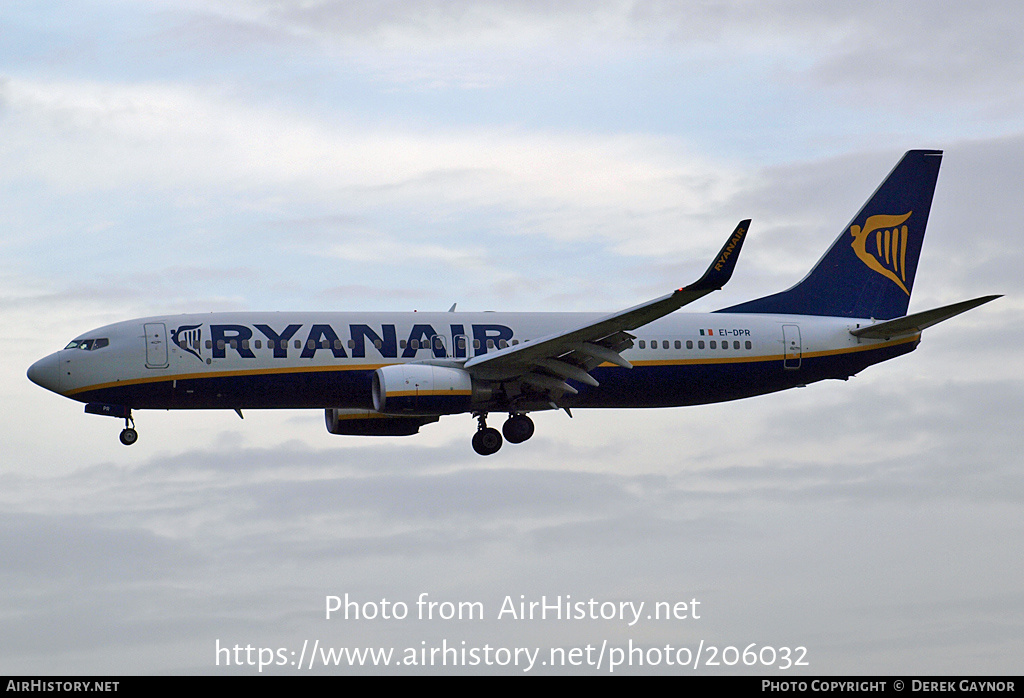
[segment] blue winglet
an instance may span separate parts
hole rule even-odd
[[[679,289],[681,291],[719,290],[729,281],[735,268],[744,239],[751,223],[751,219],[745,219],[739,223],[715,259],[700,279],[686,287]]]

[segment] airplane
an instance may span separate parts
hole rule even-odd
[[[909,150],[802,281],[787,290],[707,313],[676,313],[678,309],[722,287],[731,278],[751,220],[741,221],[699,280],[656,299],[615,313],[558,313],[443,312],[234,312],[151,317],[121,322],[86,332],[27,369],[30,381],[85,405],[85,412],[124,419],[120,440],[127,446],[138,441],[133,412],[154,409],[233,409],[242,417],[244,409],[324,409],[327,431],[336,435],[409,436],[446,415],[469,414],[478,421],[471,445],[479,455],[494,455],[505,441],[522,444],[535,433],[529,412],[581,408],[651,408],[706,404],[765,394],[828,379],[847,379],[869,366],[914,351],[924,329],[999,297],[990,295],[908,315],[909,302],[943,152],[936,150]],[[507,413],[501,432],[486,425],[489,413]]]

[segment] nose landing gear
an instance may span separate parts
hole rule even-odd
[[[130,446],[137,442],[138,438],[138,433],[134,426],[134,422],[130,412],[130,410],[125,418],[125,427],[120,434],[119,438],[121,443],[126,446]]]
[[[120,440],[123,445],[128,446],[132,445],[138,441],[138,433],[134,427],[134,421],[132,417],[132,411],[129,406],[103,403],[89,403],[85,405],[85,413],[118,418],[123,418],[125,421],[125,427],[120,434]]]

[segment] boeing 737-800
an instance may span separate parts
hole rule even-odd
[[[676,313],[678,309],[723,286],[730,278],[751,221],[741,221],[700,280],[659,298],[616,313],[507,313],[421,312],[219,313],[152,317],[122,322],[87,332],[28,368],[28,377],[42,387],[85,404],[85,412],[125,419],[120,441],[128,446],[138,439],[132,412],[149,409],[231,409],[324,408],[328,432],[341,435],[410,435],[445,415],[470,413],[478,422],[471,444],[481,456],[496,453],[504,440],[519,444],[535,432],[528,412],[555,409],[668,407],[717,402],[769,393],[830,378],[845,379],[869,366],[915,350],[923,329],[996,298],[987,296],[907,316],[908,307],[941,159],[941,151],[915,150],[902,159],[804,279],[786,291],[704,314]],[[485,422],[492,411],[509,415],[500,433]]]

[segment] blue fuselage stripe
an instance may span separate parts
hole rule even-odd
[[[564,406],[606,408],[683,406],[725,401],[773,392],[829,378],[847,378],[868,366],[913,351],[916,341],[882,345],[873,349],[803,357],[797,370],[785,370],[782,359],[720,362],[659,362],[627,369],[611,366],[598,367],[591,372],[601,385],[597,388],[569,381],[579,391],[579,395],[565,397],[561,402]],[[135,409],[208,409],[227,408],[258,409],[321,408],[372,409],[371,382],[374,367],[354,368],[347,370],[306,370],[291,372],[220,374],[209,377],[178,378],[118,385],[108,385],[76,392],[72,397],[82,402],[99,402],[129,406]]]

